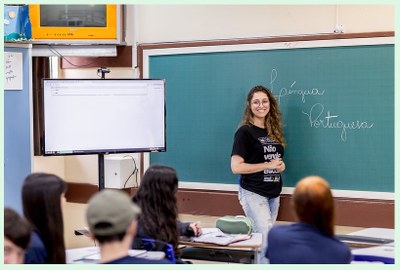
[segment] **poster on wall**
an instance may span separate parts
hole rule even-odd
[[[22,57],[22,53],[10,52],[5,52],[4,55],[4,76],[5,90],[22,90],[23,88],[23,78]]]

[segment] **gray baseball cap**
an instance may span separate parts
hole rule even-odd
[[[94,235],[103,236],[110,236],[125,232],[133,219],[137,220],[138,216],[140,213],[140,208],[134,203],[132,201],[128,194],[122,191],[116,190],[103,190],[94,195],[89,201],[86,213],[87,221],[91,231]]]

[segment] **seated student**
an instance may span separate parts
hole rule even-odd
[[[25,263],[30,264],[55,263],[60,264],[66,262],[65,254],[64,231],[62,212],[62,208],[66,201],[65,197],[65,193],[67,189],[67,184],[62,179],[55,175],[44,173],[34,173],[26,177],[22,189],[23,212],[33,229],[29,246],[26,252],[25,259]]]
[[[178,189],[178,180],[176,172],[172,167],[161,165],[152,165],[147,170],[143,176],[138,190],[132,201],[137,203],[141,209],[142,213],[138,221],[138,230],[137,237],[142,238],[151,238],[171,244],[175,250],[176,263],[186,263],[179,258],[178,242],[181,235],[190,237],[201,234],[201,227],[199,222],[191,223],[183,223],[178,220],[178,214],[176,193]]]
[[[268,245],[266,257],[268,257],[271,263],[288,264],[292,263],[299,264],[343,264],[351,262],[352,256],[349,247],[334,237],[334,203],[330,187],[326,181],[320,177],[316,176],[310,176],[301,180],[296,186],[293,196],[294,209],[299,222],[290,225],[273,227],[268,234]]]
[[[13,210],[9,208],[5,208],[4,211],[4,264],[20,264],[24,263],[25,250],[27,249],[30,240],[31,230],[29,223],[24,219],[20,217],[18,213]]]
[[[89,201],[86,213],[90,233],[94,239],[98,241],[100,246],[101,263],[114,264],[161,264],[170,263],[167,259],[160,260],[150,260],[129,256],[128,252],[136,232],[137,222],[137,218],[140,212],[138,206],[134,204],[126,193],[116,190],[104,190],[94,195]]]

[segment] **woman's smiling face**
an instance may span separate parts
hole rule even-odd
[[[253,113],[253,117],[258,118],[265,118],[270,110],[270,106],[269,99],[267,94],[263,92],[255,92],[251,100],[250,104],[252,113]]]

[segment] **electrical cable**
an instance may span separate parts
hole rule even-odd
[[[55,48],[52,45],[48,44],[49,50],[51,51],[59,57],[63,59],[71,65],[77,67],[83,67],[90,66],[97,62],[98,59],[97,58],[93,61],[89,63],[82,65],[78,65],[71,62],[68,58],[64,56]]]
[[[136,173],[135,178],[136,186],[134,187],[138,187],[137,174],[138,169],[136,163],[135,159],[131,156],[129,155],[125,155],[127,156],[123,156],[123,158],[128,157],[132,158],[134,164],[134,168],[132,173],[129,175],[125,181],[123,188],[125,188],[127,183],[132,176]]]

